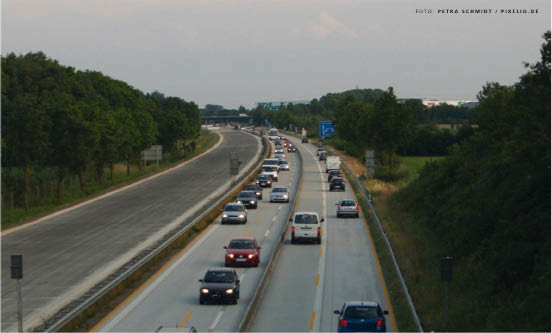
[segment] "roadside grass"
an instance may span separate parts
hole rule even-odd
[[[360,177],[361,182],[372,197],[372,204],[375,209],[393,249],[404,279],[424,330],[445,330],[444,323],[445,293],[444,284],[440,282],[439,259],[444,255],[440,250],[440,242],[431,231],[418,225],[403,211],[396,205],[392,198],[393,194],[418,176],[426,161],[441,159],[445,157],[400,157],[402,167],[408,168],[408,177],[396,183],[390,183],[375,179],[366,178],[365,166],[359,160],[348,155],[341,151],[333,149],[349,167],[356,177]],[[380,231],[366,201],[360,200],[362,196],[360,190],[350,181],[351,186],[355,192],[365,216],[376,247],[398,326],[399,331],[413,331],[417,330],[400,283]],[[466,278],[459,274],[455,274],[455,279]],[[455,287],[451,285],[451,293]]]
[[[55,191],[38,201],[33,203],[27,212],[23,207],[8,208],[5,204],[2,208],[1,217],[1,229],[3,230],[7,228],[26,223],[59,210],[69,207],[135,182],[172,167],[196,156],[214,145],[218,140],[218,135],[214,133],[202,130],[200,136],[196,141],[195,151],[181,154],[178,160],[164,162],[157,165],[153,164],[146,167],[141,170],[135,165],[131,165],[130,170],[130,175],[127,176],[126,165],[120,164],[114,165],[113,180],[109,180],[108,171],[102,184],[98,183],[95,179],[85,178],[86,182],[82,192],[78,183],[63,184],[63,199],[61,203],[57,202]]]

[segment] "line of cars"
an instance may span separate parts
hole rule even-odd
[[[237,237],[230,240],[229,244],[223,247],[225,251],[224,258],[224,267],[215,267],[207,270],[204,277],[200,279],[199,304],[214,303],[225,303],[236,304],[240,296],[240,282],[236,270],[230,266],[249,266],[258,267],[261,261],[261,247],[254,237]],[[221,216],[221,224],[244,224],[248,222],[247,209],[258,209],[259,200],[263,200],[263,188],[271,188],[269,201],[289,203],[290,194],[286,186],[272,186],[278,179],[279,171],[289,171],[289,164],[285,159],[285,155],[279,140],[275,140],[275,158],[265,159],[255,183],[246,185],[236,198],[236,202],[226,203]]]

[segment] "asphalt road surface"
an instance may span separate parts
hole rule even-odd
[[[37,326],[64,306],[113,272],[125,262],[183,220],[191,219],[201,205],[202,201],[230,182],[229,152],[237,152],[238,159],[243,160],[245,165],[252,163],[262,147],[259,138],[237,130],[221,131],[223,139],[218,146],[201,157],[161,175],[67,211],[59,213],[19,229],[2,233],[1,314],[1,331],[17,331],[16,298],[16,282],[10,278],[10,254],[23,254],[23,274],[22,285],[24,329]]]
[[[120,332],[143,331],[153,332],[161,326],[165,329],[194,326],[199,332],[216,331],[236,331],[260,281],[270,255],[274,250],[284,230],[291,203],[295,195],[294,190],[299,178],[299,159],[293,152],[287,156],[290,166],[290,171],[281,171],[276,186],[287,186],[291,193],[290,203],[269,203],[269,189],[263,189],[263,198],[256,209],[248,209],[248,222],[243,225],[223,225],[217,222],[203,232],[190,247],[185,249],[168,265],[160,271],[158,276],[140,287],[138,292],[128,298],[93,329],[95,331],[115,331]],[[260,267],[236,268],[240,281],[240,298],[237,305],[214,304],[210,305],[199,305],[199,292],[200,284],[197,280],[202,278],[209,267],[224,267],[224,247],[233,237],[252,236],[262,245]]]
[[[303,157],[303,181],[301,193],[298,194],[295,211],[314,211],[326,218],[322,225],[322,244],[291,244],[289,230],[284,244],[276,259],[275,266],[251,324],[250,331],[263,332],[301,332],[318,331],[329,332],[337,330],[338,315],[334,314],[333,310],[340,309],[345,301],[361,300],[378,301],[384,310],[390,310],[382,283],[382,279],[375,262],[374,251],[362,218],[336,218],[336,203],[343,198],[354,198],[348,183],[345,192],[330,192],[324,162],[319,162],[315,153],[315,147],[310,144],[301,144],[298,140],[293,139]],[[387,331],[396,330],[392,323],[391,314],[386,318]]]

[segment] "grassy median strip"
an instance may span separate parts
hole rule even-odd
[[[195,141],[196,145],[194,150],[181,154],[173,160],[160,162],[159,166],[153,164],[141,169],[133,164],[130,169],[130,175],[127,176],[126,166],[121,164],[114,167],[113,181],[106,179],[101,184],[93,179],[88,179],[85,185],[84,191],[81,191],[77,182],[71,182],[64,184],[63,191],[63,202],[57,203],[55,191],[51,188],[45,187],[52,191],[50,194],[34,204],[26,212],[23,207],[15,206],[12,208],[8,205],[4,204],[2,208],[1,217],[1,228],[4,229],[26,223],[59,210],[64,209],[130,184],[148,177],[189,160],[207,150],[218,142],[219,138],[218,134],[204,130],[202,130],[199,138]]]

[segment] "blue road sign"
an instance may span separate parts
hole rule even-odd
[[[319,126],[320,136],[323,138],[330,136],[334,131],[334,126],[332,122],[333,121],[320,121]]]

